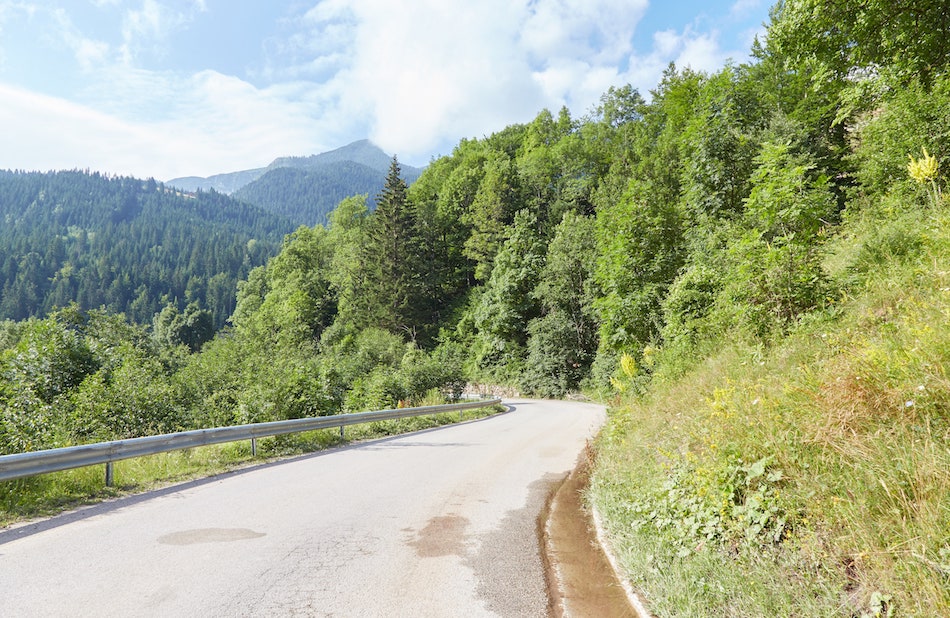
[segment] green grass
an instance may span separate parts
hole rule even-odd
[[[869,214],[848,224],[832,245],[827,267],[841,287],[841,299],[834,307],[805,317],[790,335],[768,348],[744,341],[718,341],[719,349],[702,360],[671,362],[678,374],[665,377],[661,365],[647,395],[632,401],[617,401],[597,445],[597,461],[589,497],[604,516],[609,534],[629,577],[656,616],[937,616],[950,614],[950,328],[950,215],[945,205],[937,210],[923,209],[885,218]]]
[[[114,464],[114,486],[105,486],[105,466],[93,466],[10,481],[0,482],[0,527],[28,519],[50,515],[81,506],[125,495],[144,492],[164,486],[217,474],[277,459],[313,452],[346,444],[426,429],[463,421],[473,420],[497,413],[502,408],[495,406],[456,412],[355,425],[345,428],[345,437],[341,439],[339,429],[323,430],[259,439],[257,443],[257,456],[252,455],[250,442],[237,442],[196,448],[119,461]]]

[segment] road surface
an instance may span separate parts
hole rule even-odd
[[[537,518],[550,487],[572,470],[586,442],[604,421],[603,407],[590,404],[520,400],[511,402],[512,412],[485,419],[361,444],[261,466],[122,499],[0,532],[0,617],[61,616],[506,616],[522,618],[547,615],[548,603],[537,538]]]

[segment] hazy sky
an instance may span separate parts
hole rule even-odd
[[[0,0],[0,169],[50,170],[83,168],[164,180],[181,175],[206,175],[262,166],[279,156],[316,154],[367,137],[405,162],[421,166],[450,150],[461,138],[486,136],[513,123],[530,121],[541,110],[568,106],[575,118],[589,112],[609,86],[630,83],[646,95],[670,61],[699,70],[716,70],[729,59],[745,62],[754,35],[763,31],[771,2],[763,0]]]

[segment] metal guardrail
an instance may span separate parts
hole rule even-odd
[[[92,465],[106,464],[106,485],[112,485],[112,463],[120,460],[207,445],[246,440],[252,440],[252,452],[256,450],[256,439],[292,433],[339,427],[342,435],[345,426],[363,423],[442,413],[490,406],[500,403],[500,398],[462,403],[365,412],[195,430],[38,451],[0,456],[0,481],[9,480]]]

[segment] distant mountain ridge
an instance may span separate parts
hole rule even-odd
[[[374,208],[375,197],[382,189],[393,158],[369,140],[360,140],[340,148],[320,154],[303,157],[280,157],[266,167],[217,175],[206,178],[190,177],[170,180],[167,184],[186,191],[211,190],[226,194],[288,219],[295,224],[311,226],[326,223],[329,214],[344,198],[366,193],[369,208]],[[410,185],[422,173],[422,169],[400,164],[404,180]]]
[[[254,169],[214,175],[206,178],[194,176],[177,178],[168,181],[165,185],[189,192],[195,192],[199,190],[206,191],[214,190],[219,193],[229,195],[258,178],[266,172],[267,168]]]
[[[337,149],[315,155],[303,157],[282,157],[275,160],[265,169],[269,170],[282,167],[292,167],[308,169],[314,169],[327,165],[347,161],[361,164],[384,174],[388,172],[392,157],[370,141],[363,139]],[[421,173],[420,169],[401,164],[404,173],[416,177]]]
[[[347,161],[363,165],[385,175],[393,158],[366,138],[330,151],[310,156],[277,158],[266,167],[219,174],[206,177],[189,176],[168,180],[165,184],[188,192],[213,190],[230,195],[259,179],[270,171],[281,168],[294,168],[314,170]],[[404,178],[409,184],[421,175],[422,169],[406,165],[401,165]],[[348,195],[360,193],[356,191]]]
[[[365,165],[351,161],[339,161],[322,165],[315,169],[299,167],[278,167],[269,171],[258,179],[235,192],[231,197],[259,207],[264,210],[288,219],[298,225],[312,226],[327,223],[329,214],[345,198],[359,194],[367,194],[367,206],[373,209],[375,196],[381,189],[385,181],[385,174]]]

